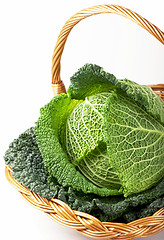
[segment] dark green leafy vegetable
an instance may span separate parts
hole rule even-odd
[[[134,220],[140,217],[144,217],[152,214],[159,209],[164,206],[164,179],[151,189],[148,190],[141,193],[132,195],[126,198],[122,196],[100,197],[94,194],[85,194],[81,191],[76,191],[71,188],[73,187],[64,187],[60,185],[54,177],[48,175],[47,171],[44,167],[43,159],[36,142],[36,138],[34,128],[30,128],[30,129],[20,135],[18,139],[16,139],[10,144],[9,148],[6,152],[4,157],[7,165],[11,166],[13,171],[13,177],[26,186],[31,190],[44,197],[49,199],[50,198],[55,197],[63,201],[69,205],[72,209],[89,213],[97,217],[103,221],[111,221],[116,220],[121,217],[124,217],[124,221],[127,222]]]
[[[76,72],[70,79],[71,83],[68,90],[68,93],[71,94],[71,98],[76,99],[80,99],[85,100],[85,97],[91,96],[98,93],[108,91],[113,89],[116,88],[115,84],[115,81],[117,81],[115,76],[106,72],[100,67],[96,65],[90,64],[86,64]]]
[[[131,222],[137,219],[143,218],[145,217],[152,216],[155,212],[164,207],[164,196],[163,196],[161,197],[160,197],[155,200],[149,204],[147,204],[144,206],[143,207],[141,206],[138,207],[133,209],[126,213],[124,215],[125,222]]]
[[[32,191],[33,191],[46,198],[52,198],[56,196],[56,192],[54,188],[52,192],[47,181],[48,173],[46,169],[45,171],[44,164],[44,163],[40,152],[37,145],[34,130],[34,128],[30,128],[19,136],[19,138],[15,139],[10,145],[8,150],[6,152],[4,158],[7,165],[12,167],[12,175],[18,182],[22,183]]]

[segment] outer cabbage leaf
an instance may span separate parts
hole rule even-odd
[[[155,94],[149,86],[144,85],[140,85],[132,81],[125,79],[121,80],[116,78],[115,76],[104,71],[103,68],[93,64],[86,64],[75,73],[71,78],[71,84],[68,91],[71,92],[72,98],[79,99],[85,99],[86,96],[94,95],[94,94],[112,89],[120,89],[124,92],[130,97],[140,106],[153,116],[157,120],[164,124],[164,103],[160,97]]]
[[[93,95],[97,93],[105,91],[111,89],[111,90],[115,88],[113,84],[116,80],[115,76],[112,74],[106,72],[100,67],[96,65],[92,64],[86,64],[76,72],[70,79],[71,83],[69,87],[68,92],[71,93],[72,98],[79,99],[85,99],[85,97]]]
[[[44,159],[45,166],[48,170],[49,174],[57,179],[58,183],[66,187],[72,186],[73,190],[81,190],[85,193],[93,193],[97,194],[101,196],[107,196],[112,195],[121,194],[121,191],[111,189],[101,188],[97,187],[85,178],[75,167],[69,160],[68,156],[65,151],[62,141],[59,140],[63,138],[63,134],[67,119],[70,113],[80,101],[72,99],[65,94],[60,94],[52,99],[46,106],[41,109],[41,115],[38,121],[37,121],[35,129],[37,138],[37,142],[40,151]]]
[[[134,82],[127,79],[122,79],[124,80],[117,80],[115,81],[115,85],[121,89],[130,97],[141,107],[148,113],[150,114],[157,120],[164,124],[164,102],[158,95],[154,93],[150,87],[146,85],[140,85]]]
[[[109,155],[109,162],[112,167],[116,169],[119,177],[124,189],[124,194],[125,196],[145,190],[156,184],[164,175],[164,167],[163,163],[164,155],[164,126],[144,110],[133,102],[130,98],[123,96],[119,93],[117,94],[115,93],[111,96],[108,99],[106,107],[105,124],[105,129],[108,157]]]

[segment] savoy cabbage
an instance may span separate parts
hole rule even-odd
[[[71,187],[76,191],[81,191],[86,194],[91,193],[101,196],[119,195],[122,194],[126,197],[130,195],[144,191],[156,185],[164,176],[164,106],[164,102],[147,86],[138,84],[126,79],[122,80],[116,79],[114,75],[107,73],[98,65],[87,64],[71,77],[71,84],[66,94],[61,94],[55,97],[45,106],[41,110],[41,115],[36,124],[35,128],[38,146],[44,160],[44,165],[50,176],[55,177],[60,185],[64,187]]]

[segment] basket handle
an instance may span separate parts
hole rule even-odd
[[[54,94],[55,95],[62,93],[66,93],[66,90],[63,82],[61,81],[60,76],[60,62],[62,53],[68,36],[74,26],[82,20],[90,16],[103,13],[114,13],[120,15],[129,19],[136,23],[145,29],[151,34],[155,37],[163,44],[164,44],[164,33],[157,27],[141,16],[133,11],[123,7],[116,5],[110,5],[106,4],[108,5],[101,5],[95,6],[85,9],[84,9],[77,13],[73,16],[66,22],[59,35],[57,41],[53,54],[52,63],[52,86]]]

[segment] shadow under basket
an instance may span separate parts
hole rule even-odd
[[[22,184],[17,182],[11,175],[12,171],[10,167],[6,166],[5,171],[6,177],[10,184],[18,190],[23,198],[29,203],[33,206],[40,210],[44,212],[55,221],[67,227],[74,229],[87,236],[92,238],[105,239],[134,239],[140,237],[146,237],[151,236],[163,230],[164,230],[164,208],[159,210],[151,216],[139,219],[129,223],[106,222],[102,222],[98,219],[91,215],[86,213],[73,210],[65,203],[60,200],[56,199],[52,199],[48,200],[31,191],[26,187]],[[136,13],[126,8],[115,5],[100,5],[89,8],[83,10],[79,12],[69,19],[65,24],[59,35],[56,46],[54,52],[52,62],[52,87],[55,95],[66,92],[64,84],[60,79],[60,63],[61,57],[67,37],[74,26],[83,19],[90,16],[97,14],[104,13],[114,13],[125,17],[135,22],[139,25],[144,28],[155,37],[164,45],[164,33],[158,28],[142,17]],[[157,85],[152,85],[150,86],[156,94],[160,96],[164,101],[164,84],[159,84]]]

